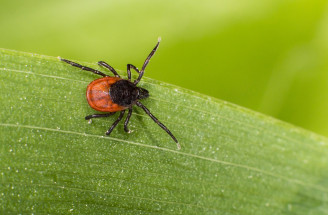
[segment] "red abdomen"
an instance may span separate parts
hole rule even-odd
[[[120,111],[126,109],[126,107],[118,105],[119,104],[113,103],[113,102],[109,93],[110,88],[112,84],[113,84],[119,80],[121,80],[121,78],[113,77],[105,77],[103,78],[97,79],[91,82],[87,87],[86,95],[89,105],[94,109],[98,111],[105,112],[115,112]]]

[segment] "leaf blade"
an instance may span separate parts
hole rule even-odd
[[[131,134],[126,134],[121,123],[108,138],[104,133],[115,118],[105,119],[96,119],[89,125],[83,117],[94,112],[87,104],[84,97],[86,85],[96,76],[68,66],[56,58],[1,49],[0,54],[1,115],[0,132],[2,138],[1,153],[2,192],[5,197],[1,198],[2,211],[10,212],[65,213],[69,212],[84,213],[183,213],[188,214],[211,213],[235,214],[291,213],[306,214],[310,212],[323,213],[327,211],[326,196],[328,192],[327,183],[328,174],[325,170],[328,156],[327,139],[285,123],[229,103],[147,78],[141,81],[140,85],[150,91],[151,97],[143,102],[176,136],[182,145],[181,151],[177,151],[171,138],[139,109],[135,108],[130,124]]]

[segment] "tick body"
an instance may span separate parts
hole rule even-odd
[[[108,64],[103,61],[99,61],[98,64],[108,69],[113,73],[114,77],[106,75],[100,71],[87,67],[65,59],[60,59],[63,61],[73,66],[80,68],[80,69],[92,72],[103,77],[93,81],[87,86],[86,95],[87,100],[90,106],[94,109],[101,112],[107,112],[103,114],[95,114],[86,116],[85,119],[89,120],[93,118],[108,117],[120,111],[120,114],[116,121],[111,126],[106,133],[108,136],[122,119],[126,110],[128,109],[128,114],[124,123],[124,130],[129,133],[128,125],[132,112],[132,106],[136,105],[144,110],[146,114],[150,116],[153,121],[159,125],[162,129],[166,131],[177,144],[178,149],[181,149],[180,145],[175,137],[166,126],[161,123],[140,101],[149,97],[149,93],[146,89],[138,87],[137,85],[140,81],[144,73],[146,67],[159,46],[160,40],[159,38],[158,42],[145,61],[141,70],[131,64],[127,64],[127,71],[128,79],[122,79],[115,70]],[[131,82],[131,69],[135,70],[139,75],[135,81]]]
[[[105,77],[103,78],[97,79],[91,82],[88,86],[86,92],[86,97],[89,104],[92,108],[98,111],[105,112],[115,112],[124,110],[128,107],[122,106],[117,103],[114,102],[110,93],[115,86],[116,83],[122,79],[115,77]]]

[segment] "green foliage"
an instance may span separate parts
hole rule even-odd
[[[114,68],[125,69],[128,62],[140,67],[146,56],[156,43],[157,37],[162,36],[162,42],[157,53],[148,68],[148,77],[163,81],[255,110],[323,135],[328,136],[328,47],[328,0],[242,0],[238,1],[224,0],[204,0],[200,1],[180,0],[95,0],[91,1],[67,0],[46,1],[42,0],[24,1],[0,0],[0,47],[5,48],[81,60],[86,62],[109,61]]]
[[[328,210],[328,142],[325,138],[285,123],[226,102],[145,77],[139,85],[150,91],[151,97],[143,102],[176,136],[183,147],[178,151],[175,144],[169,136],[162,130],[141,110],[135,107],[130,126],[133,132],[128,134],[124,132],[121,122],[110,136],[103,135],[115,118],[96,119],[90,124],[84,120],[84,116],[95,112],[88,105],[85,99],[85,89],[88,83],[98,77],[91,73],[74,68],[61,62],[57,58],[0,49],[0,170],[1,174],[0,191],[0,207],[3,214],[19,213],[54,214],[205,214],[327,214]],[[86,64],[99,69],[95,64]]]

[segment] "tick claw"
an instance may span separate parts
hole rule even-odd
[[[124,128],[124,131],[128,133],[131,133],[131,130],[127,129],[129,128]]]

